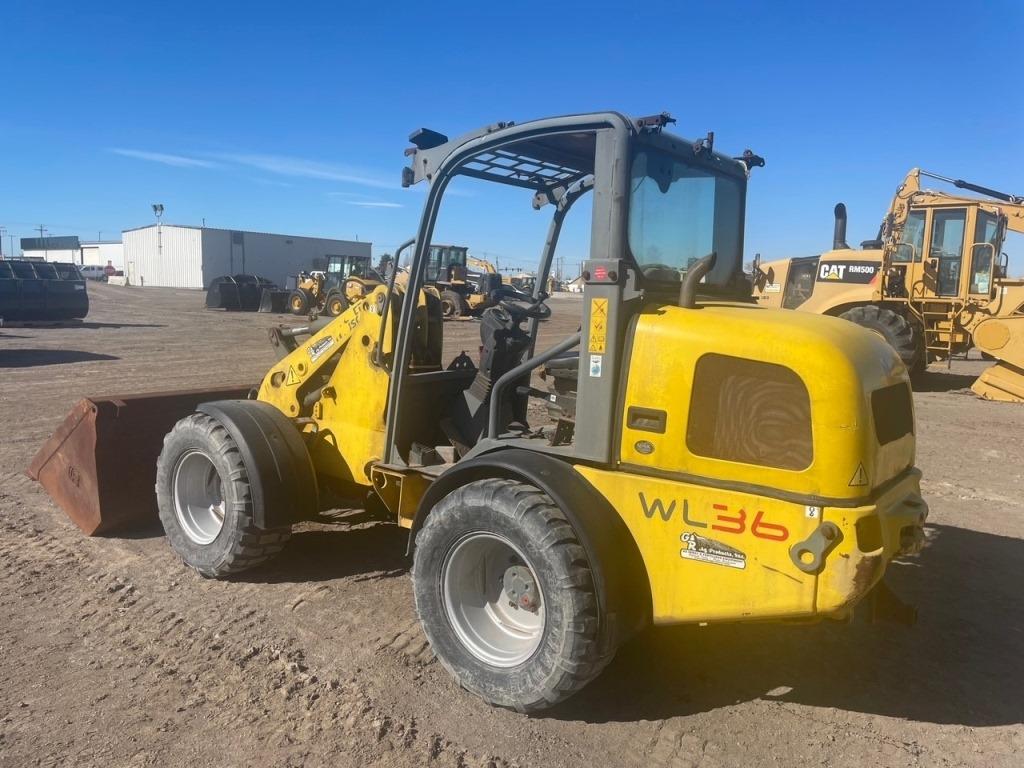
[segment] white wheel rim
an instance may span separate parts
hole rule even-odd
[[[180,526],[190,540],[201,545],[209,544],[216,539],[224,525],[225,511],[223,483],[215,466],[207,454],[199,450],[190,450],[177,461],[173,478],[173,493],[175,514]]]
[[[540,646],[545,626],[545,601],[535,570],[521,551],[505,538],[494,533],[476,532],[464,536],[448,551],[441,569],[441,589],[445,612],[450,624],[461,643],[474,657],[494,667],[507,668],[521,664],[532,656]],[[531,589],[519,589],[528,583]]]

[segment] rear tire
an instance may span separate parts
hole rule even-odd
[[[194,413],[178,422],[165,438],[163,448],[157,462],[156,492],[160,519],[171,546],[187,565],[206,577],[218,578],[243,571],[266,562],[281,551],[290,537],[290,527],[266,530],[255,527],[253,523],[255,512],[248,471],[236,442],[220,423],[206,414]]]
[[[455,291],[448,289],[441,292],[440,296],[441,300],[442,315],[445,320],[459,318],[463,313],[463,299],[461,295]]]
[[[297,315],[302,315],[307,314],[313,302],[313,298],[311,294],[303,289],[295,289],[289,294],[288,303],[288,308],[291,313]]]
[[[532,486],[502,478],[475,481],[449,494],[436,505],[417,536],[413,572],[417,612],[426,635],[440,662],[462,686],[491,704],[525,712],[545,709],[571,696],[598,675],[614,654],[600,652],[597,590],[586,553],[564,514],[547,495]]]
[[[916,374],[924,369],[924,353],[920,332],[901,315],[889,309],[875,305],[865,305],[852,308],[838,316],[855,323],[882,336],[899,355],[909,372]]]

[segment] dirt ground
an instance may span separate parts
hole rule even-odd
[[[891,584],[921,612],[916,627],[854,625],[689,627],[648,631],[623,648],[601,677],[568,703],[533,718],[488,707],[459,689],[431,655],[415,620],[402,531],[384,524],[305,525],[275,563],[230,581],[207,581],[181,566],[156,527],[129,538],[84,538],[22,470],[78,397],[255,382],[274,360],[264,329],[280,317],[204,312],[198,292],[89,286],[94,306],[86,323],[70,328],[0,328],[0,765],[205,766],[586,766],[883,765],[1020,766],[1024,757],[1024,589],[1024,407],[980,401],[966,388],[984,363],[963,361],[934,372],[916,397],[920,461],[931,511],[927,547],[921,556],[891,568]],[[477,323],[459,322],[445,326],[448,355],[477,348]],[[552,336],[575,330],[577,304],[554,300],[555,318],[544,331]]]

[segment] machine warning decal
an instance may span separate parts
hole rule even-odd
[[[746,563],[746,554],[730,546],[706,537],[690,532],[681,534],[681,540],[685,545],[680,551],[680,556],[684,559],[694,560],[739,569],[745,569]]]
[[[327,336],[309,347],[308,352],[311,362],[314,362],[324,355],[327,351],[333,347],[335,342],[333,336]]]
[[[288,372],[284,382],[286,386],[294,386],[298,385],[301,381],[293,366],[289,366]]]
[[[879,270],[879,264],[862,262],[824,262],[819,265],[818,272],[818,281],[860,284],[867,284],[872,282]]]
[[[781,293],[782,288],[780,283],[767,283],[764,288],[763,293],[767,294],[770,293]]]
[[[857,468],[852,477],[849,483],[849,487],[867,486],[869,482],[867,474],[863,466],[863,463],[859,463]]]
[[[590,357],[589,373],[590,377],[599,378],[602,376],[602,372],[603,356],[599,354],[592,354]]]
[[[595,298],[591,300],[589,334],[589,352],[593,354],[604,354],[606,350],[608,299]],[[600,376],[600,372],[595,375]]]

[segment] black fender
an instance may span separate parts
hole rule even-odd
[[[315,517],[319,510],[319,494],[314,466],[300,432],[289,418],[270,404],[253,400],[223,400],[199,404],[197,410],[211,417],[224,426],[238,446],[247,469],[253,498],[254,524],[261,529],[272,529]]]
[[[432,509],[441,499],[459,487],[479,479],[502,478],[518,480],[536,487],[548,495],[566,515],[586,551],[597,589],[603,634],[613,649],[650,623],[652,610],[649,578],[638,547],[627,526],[611,504],[564,459],[547,454],[512,448],[495,450],[458,463],[435,480],[426,491],[417,508],[410,533],[407,554],[413,553],[417,533]]]

